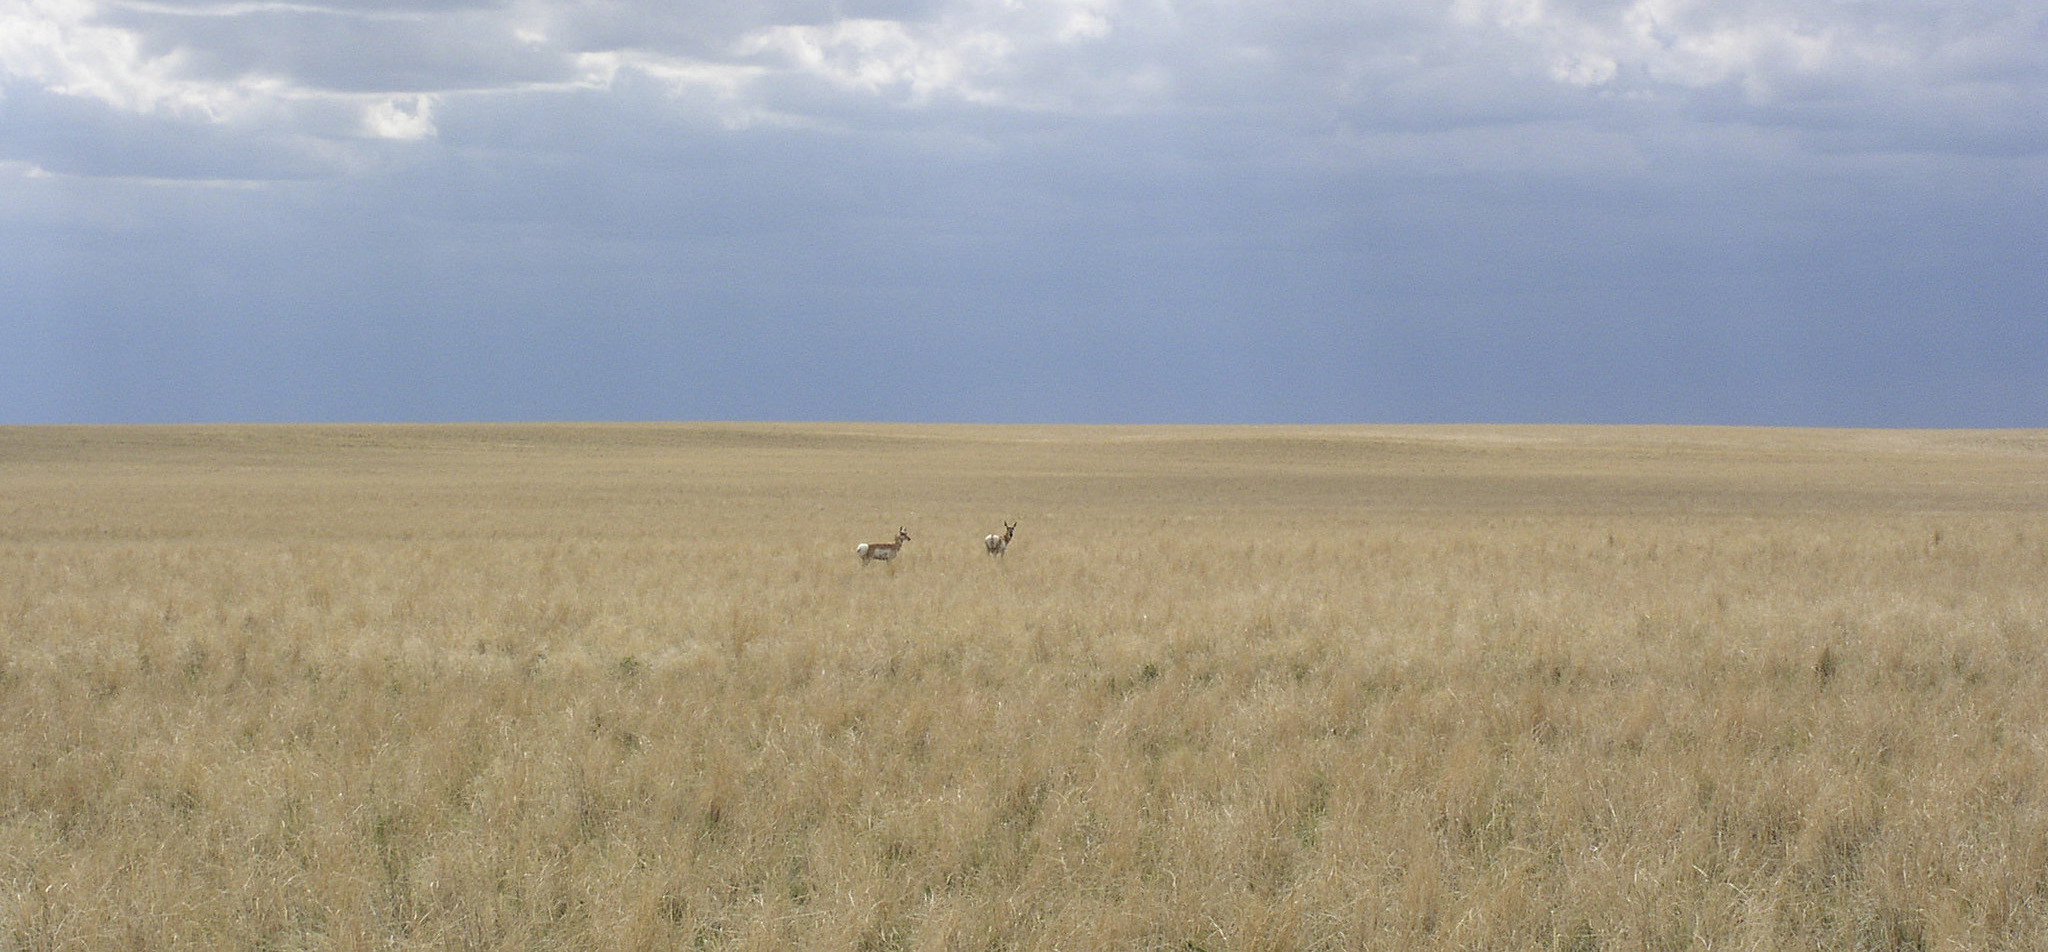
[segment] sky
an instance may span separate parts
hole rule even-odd
[[[2048,3],[2017,0],[441,0],[0,0],[0,424],[588,420],[831,420],[1089,423],[1639,423],[1917,427],[2048,427]]]

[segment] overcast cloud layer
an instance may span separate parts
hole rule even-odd
[[[1164,0],[750,0],[702,5],[633,0],[273,2],[233,0],[9,0],[0,10],[0,423],[213,420],[826,419],[1139,422],[1595,421],[1947,426],[2048,426],[2048,7],[2035,0],[1538,0],[1187,2]]]

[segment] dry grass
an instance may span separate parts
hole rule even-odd
[[[586,948],[591,949],[2035,949],[2048,938],[2048,434],[1581,429],[1103,429],[733,426],[0,429],[0,949]],[[896,564],[861,567],[852,547],[904,527],[915,537]],[[1022,522],[1006,559],[982,555],[979,538],[1007,518]]]

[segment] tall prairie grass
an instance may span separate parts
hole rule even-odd
[[[1037,428],[726,426],[0,428],[0,949],[1739,949],[2040,949],[2048,943],[2048,440],[2043,434],[1535,428]],[[914,536],[897,563],[862,567],[852,548],[901,527]],[[988,558],[979,540],[1007,519],[1021,523],[1007,557]]]

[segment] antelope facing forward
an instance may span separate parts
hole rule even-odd
[[[1013,538],[1016,524],[1006,521],[1004,523],[1005,530],[1001,535],[991,534],[985,537],[985,544],[988,554],[993,557],[1003,555]]]
[[[856,546],[856,551],[861,559],[863,566],[874,560],[887,562],[896,558],[905,542],[909,541],[910,537],[904,529],[900,527],[895,542],[883,543],[863,543]]]

